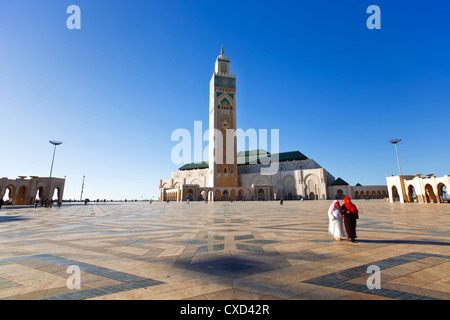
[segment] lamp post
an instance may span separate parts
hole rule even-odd
[[[82,187],[81,190],[80,201],[82,201],[82,198],[84,186],[85,175],[83,175]]]
[[[50,179],[52,175],[52,172],[54,160],[56,148],[57,145],[61,145],[63,143],[59,141],[50,140],[49,142],[54,145],[54,150],[53,155],[51,168],[50,173]]]
[[[397,160],[400,173],[400,176],[402,176],[402,173],[399,160],[398,153],[396,145],[402,140],[400,139],[394,139],[387,142],[390,142],[388,143],[394,144],[396,152]]]

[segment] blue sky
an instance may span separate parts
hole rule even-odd
[[[53,176],[66,177],[65,198],[80,198],[82,176],[86,175],[84,196],[93,199],[136,199],[157,197],[159,178],[168,178],[179,166],[171,162],[171,150],[177,144],[170,139],[174,129],[183,128],[193,131],[195,121],[203,121],[204,131],[208,126],[209,81],[214,70],[214,63],[222,45],[231,63],[231,72],[237,76],[237,126],[243,129],[280,129],[280,151],[298,150],[316,161],[336,177],[341,177],[351,184],[385,184],[385,175],[398,174],[395,148],[386,141],[396,137],[403,140],[398,147],[403,174],[449,174],[450,40],[449,2],[445,0],[417,1],[247,1],[169,1],[3,0],[0,4],[0,100],[2,143],[0,154],[0,176],[14,178],[20,175],[49,176],[53,148],[48,141],[54,139],[65,142],[57,148]],[[81,30],[68,30],[66,8],[73,3],[81,8]],[[366,8],[373,3],[381,8],[381,30],[368,30]]]

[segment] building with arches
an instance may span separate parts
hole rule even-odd
[[[420,174],[413,175],[390,176],[386,178],[390,202],[395,202],[397,201],[405,203],[439,203],[448,202],[450,199],[448,192],[450,185],[450,175],[445,175],[442,177],[436,177],[432,174],[428,174],[424,177]]]
[[[209,111],[209,157],[211,161],[186,164],[171,174],[171,179],[161,179],[159,185],[159,201],[177,201],[192,200],[196,201],[253,200],[286,200],[305,199],[318,200],[343,198],[345,194],[352,197],[360,192],[370,194],[370,198],[376,198],[387,197],[387,186],[371,186],[359,190],[359,186],[351,187],[346,183],[341,185],[343,179],[336,179],[314,160],[307,157],[299,151],[284,152],[272,154],[262,149],[237,152],[236,147],[236,76],[230,73],[230,60],[225,56],[222,48],[221,54],[216,58],[215,69],[210,82]],[[262,173],[263,169],[268,167],[269,160],[276,164],[277,170],[268,175]],[[226,138],[230,130],[234,135],[234,143],[230,144]],[[226,156],[226,162],[219,155]]]
[[[34,204],[37,198],[41,202],[54,199],[57,203],[62,202],[64,193],[65,179],[31,176],[29,180],[26,176],[19,176],[19,179],[9,179],[5,177],[0,179],[0,199],[3,199],[7,203],[14,205],[29,205]]]

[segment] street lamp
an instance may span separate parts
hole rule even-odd
[[[388,141],[389,143],[394,144],[396,152],[397,159],[400,173],[400,176],[402,176],[402,173],[399,160],[398,153],[396,145],[401,141],[403,140],[400,139],[395,139]]]
[[[51,168],[50,173],[50,179],[52,175],[52,172],[54,160],[56,148],[57,145],[61,145],[63,143],[59,141],[50,140],[49,142],[54,145],[54,150],[53,155]]]

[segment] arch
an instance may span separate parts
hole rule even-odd
[[[360,196],[358,191],[355,191],[354,196],[355,199],[359,199]]]
[[[6,201],[4,202],[10,203],[12,204],[14,200],[15,196],[15,186],[11,184],[6,187],[5,192],[3,196],[3,199]],[[8,194],[8,196],[6,199],[6,195]]]
[[[381,192],[382,191],[378,190],[376,196],[379,200],[380,199],[383,198],[381,196]]]
[[[216,190],[215,193],[215,195],[214,200],[216,201],[220,201],[221,199],[221,194],[220,190]]]
[[[438,198],[440,203],[447,201],[448,201],[449,197],[446,185],[443,183],[439,183],[437,186],[438,194]]]
[[[264,200],[265,200],[265,193],[263,188],[260,188],[258,191],[257,199],[261,201]]]
[[[230,195],[230,200],[231,198],[234,202],[236,199],[236,190],[232,189],[234,190],[231,190]]]
[[[244,190],[240,189],[238,192],[238,200],[242,201],[243,199],[244,201]]]
[[[202,201],[205,201],[207,196],[207,194],[205,190],[202,190],[200,193],[200,199],[198,200]]]
[[[319,182],[320,181],[318,177],[317,176],[313,174],[310,174],[305,177],[305,180],[306,190],[305,194],[309,195],[309,199],[313,200],[319,197],[315,195],[321,194],[320,193]]]
[[[370,191],[366,191],[366,197],[369,199],[371,199],[371,192]]]
[[[227,190],[224,190],[222,193],[222,200],[224,201],[228,201],[229,199],[229,194]]]
[[[295,179],[292,175],[288,175],[283,178],[282,182],[284,190],[285,199],[291,200],[295,197],[293,195],[297,194],[296,190],[296,186]],[[289,199],[289,194],[291,195],[291,199]]]
[[[14,199],[13,205],[22,205],[26,204],[27,194],[28,188],[24,185],[20,187],[17,193],[17,195]]]
[[[414,186],[412,184],[408,186],[408,202],[415,202],[417,201],[417,197]]]
[[[43,203],[44,199],[44,188],[43,186],[39,186],[37,190],[34,199],[38,201],[39,203]]]
[[[426,184],[425,187],[425,194],[426,202],[429,203],[436,203],[438,202],[432,186],[430,184]]]
[[[200,186],[202,185],[202,181],[198,178],[194,178],[190,183],[191,185],[195,185],[196,184]]]
[[[264,176],[259,175],[255,175],[252,179],[250,185],[267,185],[269,184],[268,179]]]
[[[194,193],[193,189],[188,189],[186,195],[186,199],[190,201],[194,200],[193,199]]]
[[[337,191],[336,198],[339,199],[343,199],[344,195],[343,191],[342,189],[338,189]]]
[[[365,194],[364,191],[361,191],[360,193],[360,197],[363,198],[364,198]]]
[[[391,189],[392,193],[392,202],[399,201],[400,199],[397,188],[394,184]]]

